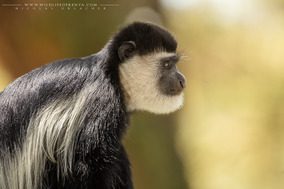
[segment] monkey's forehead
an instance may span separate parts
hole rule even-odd
[[[177,46],[177,42],[172,34],[168,31],[156,25],[151,23],[141,22],[134,22],[122,28],[114,37],[114,40],[113,40],[116,44],[117,49],[124,41],[134,41],[136,44],[138,53],[141,55],[156,51],[158,49],[163,49],[163,51],[170,52],[176,52]]]
[[[180,60],[180,55],[175,53],[162,51],[156,51],[153,53],[146,54],[141,56],[142,59],[145,60],[144,62],[154,63],[159,62],[165,62],[178,63]]]

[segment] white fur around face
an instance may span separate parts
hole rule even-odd
[[[180,108],[183,104],[183,94],[171,96],[165,95],[160,92],[158,88],[158,81],[161,76],[159,70],[159,59],[175,55],[174,53],[169,53],[161,51],[162,52],[156,52],[152,54],[143,56],[135,56],[123,63],[121,63],[119,67],[120,81],[123,88],[125,99],[127,111],[130,112],[139,110],[146,111],[159,114],[166,114],[175,111]]]

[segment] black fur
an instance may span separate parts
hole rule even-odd
[[[149,23],[145,23],[141,24],[141,23],[136,22],[134,23],[129,25],[129,26],[122,29],[114,36],[114,41],[115,39],[116,43],[113,43],[111,48],[114,49],[118,49],[121,44],[125,41],[135,41],[139,54],[142,55],[154,52],[154,50],[164,50],[168,52],[175,52],[177,47],[177,43],[173,36],[167,31],[155,25]]]
[[[93,88],[88,94],[90,97],[86,107],[83,107],[84,121],[84,126],[79,129],[78,137],[74,138],[76,145],[73,152],[74,156],[72,170],[68,176],[64,175],[57,175],[56,164],[51,162],[46,162],[46,169],[41,182],[43,187],[50,188],[86,189],[90,188],[101,189],[132,189],[133,187],[129,160],[121,141],[123,135],[127,127],[129,115],[126,110],[119,80],[118,66],[121,62],[117,52],[122,43],[126,41],[135,41],[137,48],[137,52],[141,55],[152,52],[156,49],[163,49],[169,52],[175,52],[177,44],[172,35],[165,30],[155,25],[147,23],[135,22],[121,29],[118,33],[114,35],[103,49],[96,54],[83,58],[75,58],[56,61],[34,70],[17,79],[0,93],[0,168],[4,165],[8,158],[13,158],[15,151],[21,149],[22,145],[25,141],[27,131],[31,118],[35,117],[39,111],[47,107],[57,100],[67,98],[78,93],[92,84],[96,84],[97,88]]]

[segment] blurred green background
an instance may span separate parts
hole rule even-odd
[[[146,20],[159,24],[174,33],[179,43],[178,49],[186,58],[177,66],[187,79],[187,87],[185,93],[185,104],[182,109],[171,115],[152,115],[147,113],[135,114],[132,118],[132,126],[125,138],[125,142],[133,167],[135,189],[284,189],[284,1],[280,0],[158,0],[130,1],[115,0],[95,1],[89,0],[79,2],[97,4],[94,10],[79,10],[77,6],[67,10],[68,6],[44,10],[30,6],[28,11],[24,3],[79,3],[75,0],[62,1],[38,0],[23,1],[15,0],[8,3],[21,4],[18,8],[1,4],[0,11],[0,91],[16,78],[29,71],[52,61],[69,57],[82,57],[98,52],[104,45],[112,34],[122,25],[133,20]],[[118,4],[118,6],[101,6],[102,3]]]

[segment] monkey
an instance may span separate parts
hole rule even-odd
[[[129,126],[131,114],[145,111],[157,114],[166,114],[176,111],[183,105],[186,82],[185,78],[177,69],[176,65],[181,59],[181,55],[177,51],[177,41],[169,31],[153,23],[136,21],[121,27],[98,53],[82,58],[72,58],[55,61],[38,68],[18,78],[5,88],[0,94],[0,189],[33,189],[37,188],[50,189],[87,189],[91,188],[100,189],[133,189],[131,165],[126,152],[122,144],[122,138]]]

